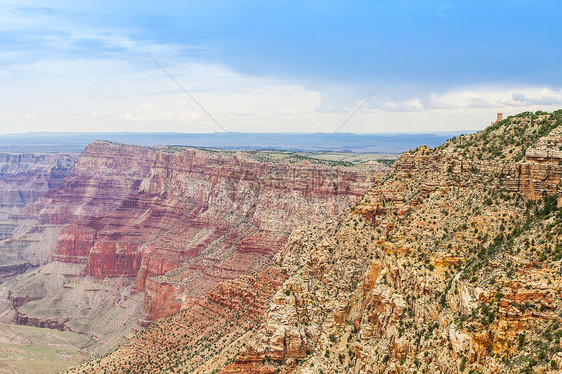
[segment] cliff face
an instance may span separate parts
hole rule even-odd
[[[264,313],[272,296],[287,277],[270,266],[257,273],[245,275],[222,283],[201,300],[197,300],[185,309],[168,318],[160,319],[125,343],[114,353],[70,370],[69,373],[97,373],[106,370],[113,372],[169,372],[179,367],[187,372],[205,374],[218,370],[231,361],[231,357],[237,354],[247,342],[251,333],[256,327]],[[215,345],[216,350],[208,349]]]
[[[18,267],[7,267],[5,272],[11,275],[19,268],[23,271],[34,268],[19,276],[9,280],[0,287],[0,318],[6,322],[14,321],[37,326],[50,326],[62,329],[74,318],[88,318],[95,310],[99,313],[115,306],[116,302],[108,303],[103,300],[105,288],[91,288],[82,296],[95,294],[99,297],[90,300],[91,305],[76,310],[79,296],[71,284],[85,275],[81,261],[59,263],[54,255],[58,243],[68,244],[67,251],[75,256],[91,248],[73,247],[73,242],[61,231],[66,224],[77,225],[83,220],[93,220],[118,207],[125,196],[137,192],[142,179],[146,177],[153,162],[154,151],[142,147],[121,145],[104,142],[93,142],[83,153],[63,181],[56,182],[41,198],[17,211],[12,211],[2,225],[9,225],[14,228],[0,243],[0,253],[12,263],[22,264]],[[92,246],[95,239],[95,228],[90,231],[83,230],[83,242],[89,239]],[[48,302],[47,298],[54,298],[55,302]],[[113,287],[122,287],[118,281]],[[123,296],[115,299],[120,301]]]
[[[471,372],[559,372],[562,362],[559,343],[561,303],[557,296],[561,288],[559,235],[562,213],[558,210],[560,171],[557,154],[562,112],[549,115],[530,115],[511,118],[480,133],[455,138],[435,150],[423,147],[407,153],[398,160],[389,178],[366,193],[351,213],[320,229],[314,229],[293,235],[287,248],[277,256],[277,265],[291,276],[274,296],[258,332],[232,365],[225,367],[224,372],[263,372],[272,368],[263,362],[275,361],[274,371],[299,373],[314,370],[388,373],[418,371],[446,373]]]
[[[70,172],[77,158],[75,154],[0,154],[0,278],[5,278],[23,272],[31,266],[27,257],[21,253],[21,247],[32,243],[28,241],[24,244],[14,241],[14,237],[19,236],[30,223],[25,219],[20,219],[20,211],[36,202],[51,189],[56,188],[62,184],[64,179]]]
[[[0,155],[0,208],[9,208],[14,207],[21,208],[32,203],[42,196],[51,188],[55,188],[61,184],[70,171],[77,158],[75,154],[10,154],[4,153]]]
[[[6,234],[0,245],[0,252],[4,255],[34,264],[49,262],[62,226],[83,217],[96,217],[116,208],[124,197],[138,190],[141,180],[147,175],[153,160],[154,152],[142,147],[120,145],[97,141],[88,146],[76,162],[76,156],[60,155],[42,155],[33,157],[26,155],[13,155],[5,160],[24,163],[16,166],[0,165],[10,177],[2,178],[4,191],[11,191],[7,184],[40,191],[42,193],[24,193],[24,189],[17,192],[22,196],[30,196],[22,201],[31,203],[18,210],[12,210],[0,224],[0,230]],[[19,183],[12,182],[19,177]],[[13,201],[2,204],[18,203]]]
[[[11,300],[21,301],[11,304],[15,320],[20,323],[66,329],[96,336],[108,325],[115,323],[109,316],[125,321],[123,326],[133,327],[140,316],[139,304],[142,307],[142,323],[189,308],[199,303],[222,282],[264,269],[281,249],[294,228],[320,222],[343,211],[358,199],[387,168],[377,163],[354,166],[284,155],[281,161],[266,153],[220,152],[181,148],[150,149],[95,141],[86,149],[65,181],[19,215],[30,221],[24,239],[49,228],[59,230],[51,237],[51,263],[7,284]],[[109,290],[113,296],[110,300],[102,296]]]
[[[158,235],[158,240],[152,241],[144,254],[137,283],[141,289],[146,278],[165,274],[161,279],[150,278],[151,287],[147,287],[147,305],[148,318],[160,318],[158,294],[150,291],[161,287],[154,282],[171,284],[188,296],[187,305],[193,297],[202,297],[222,281],[235,278],[245,273],[257,271],[270,263],[273,257],[284,245],[291,231],[296,227],[323,221],[325,217],[337,215],[366,190],[381,170],[379,166],[362,170],[352,167],[334,167],[306,162],[292,163],[263,163],[243,155],[236,155],[226,158],[215,155],[211,157],[198,151],[190,151],[184,154],[164,155],[156,161],[150,177],[144,181],[141,190],[147,196],[161,195],[164,188],[167,206],[175,207],[173,216],[178,222],[174,230]],[[166,223],[174,222],[170,215],[160,214]],[[188,207],[183,218],[178,212],[180,206]],[[167,165],[181,165],[179,169],[172,169]],[[177,268],[171,274],[166,274],[172,268]]]
[[[60,187],[49,190],[42,204],[32,207],[31,212],[38,212],[38,219],[40,223],[49,224],[67,224],[81,218],[97,217],[115,209],[120,206],[123,199],[127,196],[138,191],[138,187],[149,171],[154,159],[154,152],[150,149],[140,146],[116,144],[102,141],[94,141],[83,152],[73,168],[71,173]]]
[[[146,318],[150,320],[175,313],[201,298],[221,282],[263,268],[284,245],[291,231],[296,227],[320,222],[327,216],[337,215],[358,198],[384,169],[379,165],[361,168],[315,164],[306,161],[261,162],[252,154],[204,151],[191,149],[172,152],[165,149],[157,152],[148,176],[140,185],[139,192],[124,199],[120,207],[103,217],[84,220],[66,227],[61,234],[54,258],[60,261],[86,264],[86,273],[100,279],[107,277],[135,277],[137,291],[146,293],[145,302]]]
[[[559,198],[558,134],[562,126],[562,110],[551,114],[524,114],[504,120],[479,133],[454,138],[436,149],[421,147],[401,156],[389,176],[373,185],[351,210],[324,224],[294,231],[270,268],[257,273],[258,280],[269,270],[282,274],[282,283],[268,298],[258,328],[247,328],[238,346],[209,339],[204,332],[197,353],[197,368],[218,369],[217,361],[209,357],[218,352],[225,362],[223,373],[390,373],[413,372],[444,373],[559,373],[562,367],[561,287],[562,233],[562,211],[557,205]],[[193,363],[171,348],[171,355],[153,354],[170,333],[175,336],[174,345],[180,347],[191,339],[191,334],[181,336],[181,327],[164,318],[102,361],[77,368],[77,372],[93,372],[118,368],[141,372],[128,359],[145,347],[149,347],[143,360],[152,363],[155,372],[165,372],[168,368],[194,370]],[[222,322],[223,335],[236,331],[240,315]],[[206,312],[187,309],[182,319],[196,318]],[[210,293],[208,300],[224,300],[218,294]],[[201,326],[201,331],[215,322],[212,318]]]

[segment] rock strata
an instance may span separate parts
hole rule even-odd
[[[280,372],[303,373],[318,370],[325,372],[372,372],[376,373],[421,372],[449,373],[470,372],[498,373],[503,372],[560,372],[557,360],[562,332],[559,319],[562,308],[557,294],[561,285],[559,260],[562,256],[557,246],[562,215],[558,210],[560,171],[556,152],[562,112],[550,114],[527,114],[505,120],[480,133],[454,138],[438,149],[422,147],[405,154],[397,161],[389,178],[366,193],[352,212],[321,228],[293,234],[288,245],[275,259],[279,267],[291,275],[274,296],[259,329],[233,364],[223,370],[226,374],[244,367],[246,372],[257,373],[270,370],[271,364]],[[519,134],[515,143],[511,134]]]
[[[5,278],[25,271],[33,264],[38,264],[38,259],[33,254],[33,250],[29,251],[26,249],[37,244],[37,234],[26,236],[26,232],[38,231],[34,227],[33,218],[21,213],[37,202],[52,189],[56,189],[64,182],[64,178],[69,175],[78,155],[72,154],[13,154],[1,153],[0,159],[0,278]]]
[[[122,371],[139,372],[146,362],[154,373],[174,371],[240,373],[558,373],[562,370],[561,271],[562,249],[558,154],[562,124],[562,111],[525,113],[497,122],[482,132],[456,137],[434,150],[423,146],[402,155],[386,178],[376,182],[348,211],[323,223],[293,231],[271,266],[251,275],[257,282],[243,292],[237,290],[243,277],[225,282],[203,299],[170,318],[163,318],[110,355],[72,370],[76,372]],[[249,309],[232,319],[216,317],[219,311],[240,311],[240,305],[252,305],[252,301],[263,300],[249,325]],[[200,333],[197,347],[191,346],[194,337],[178,319],[193,322]],[[262,300],[257,294],[244,298],[251,288],[261,290],[272,283]],[[217,340],[213,330],[228,338]],[[183,345],[195,348],[183,354]],[[241,248],[254,248],[243,240]],[[140,366],[130,357],[140,357]]]
[[[21,208],[32,203],[41,197],[50,189],[56,188],[62,184],[64,179],[70,171],[77,158],[77,155],[71,154],[18,154],[0,153],[0,209],[14,207]]]
[[[93,318],[93,311],[107,316],[125,305],[137,308],[137,303],[123,303],[123,297],[141,298],[143,307],[141,325],[146,326],[155,319],[175,314],[198,303],[221,283],[266,268],[285,244],[293,229],[322,221],[341,213],[357,200],[370,185],[389,169],[377,163],[351,165],[284,155],[280,160],[268,153],[215,151],[176,147],[145,148],[98,141],[88,146],[64,182],[21,212],[18,219],[29,222],[19,240],[33,241],[43,246],[42,250],[55,272],[41,270],[29,274],[24,283],[13,282],[8,285],[12,299],[21,301],[12,304],[17,322],[89,333],[97,328],[78,327],[76,319]],[[106,282],[118,288],[112,302],[97,296],[79,296],[78,290],[87,289],[90,295],[102,295],[107,286]],[[84,303],[86,299],[90,305],[77,312],[70,305]],[[104,287],[92,289],[84,285],[101,281]],[[44,237],[48,229],[52,231],[48,241]]]

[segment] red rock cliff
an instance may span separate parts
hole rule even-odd
[[[97,278],[114,277],[135,277],[137,291],[146,291],[145,308],[148,320],[172,314],[215,288],[220,282],[262,269],[284,245],[291,231],[297,227],[321,221],[342,212],[368,188],[383,169],[379,164],[368,167],[343,167],[305,161],[262,162],[254,154],[225,152],[217,152],[189,149],[173,152],[164,149],[156,152],[154,163],[147,177],[141,182],[139,192],[124,199],[119,208],[98,219],[83,220],[67,227],[61,235],[55,256],[58,260],[68,262],[86,262],[86,273]]]
[[[154,159],[154,151],[143,147],[123,145],[100,141],[95,141],[86,148],[75,163],[76,155],[5,155],[0,157],[0,172],[4,174],[0,186],[4,195],[9,194],[10,201],[3,199],[3,204],[22,204],[35,201],[17,211],[11,210],[7,220],[0,223],[0,232],[5,232],[6,241],[0,242],[3,254],[22,258],[35,264],[44,263],[49,260],[56,245],[58,233],[64,225],[82,219],[89,219],[103,215],[119,206],[124,197],[138,191],[141,181],[147,176]],[[70,245],[69,238],[73,228],[67,229],[60,239]],[[69,252],[79,256],[81,251],[88,253],[90,246],[86,249],[69,248]],[[14,191],[19,197],[19,201],[13,200]],[[10,184],[15,187],[10,190],[5,184]]]
[[[29,230],[29,216],[20,213],[34,204],[51,189],[56,188],[62,184],[64,179],[70,172],[78,156],[74,154],[17,154],[1,153],[0,158],[0,267],[7,269],[7,274],[16,274],[24,271],[30,267],[31,255],[27,253],[25,249],[37,242],[28,237],[20,236],[25,230]],[[31,253],[38,252],[32,249]],[[23,223],[23,228],[19,227]]]
[[[77,155],[71,154],[18,154],[0,153],[0,207],[23,207],[35,201],[46,193],[51,188],[55,188],[61,184],[70,171],[77,158]]]
[[[70,174],[59,188],[52,189],[46,194],[44,204],[40,205],[39,218],[40,223],[59,224],[67,224],[78,218],[88,218],[94,216],[99,216],[120,206],[123,199],[127,196],[137,191],[141,181],[145,178],[149,171],[154,159],[154,152],[150,149],[141,146],[125,145],[102,141],[95,141],[84,150]]]

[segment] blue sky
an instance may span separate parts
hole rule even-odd
[[[415,55],[343,129],[347,132],[431,132],[481,129],[499,113],[512,114],[528,110],[550,110],[562,108],[562,32],[558,29],[562,5],[554,1],[231,1],[99,1],[92,3],[47,0],[38,2],[7,0],[0,4],[0,133],[36,131],[161,131],[206,132],[221,131],[144,52],[149,52],[229,131],[269,132],[282,131],[331,132],[409,56]]]

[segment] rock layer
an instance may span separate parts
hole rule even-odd
[[[127,146],[97,141],[88,146],[76,162],[74,156],[58,155],[45,158],[27,160],[30,165],[26,170],[43,170],[42,165],[50,160],[51,174],[60,177],[64,170],[68,174],[63,180],[57,179],[50,181],[50,188],[44,187],[43,196],[20,210],[11,212],[7,219],[0,223],[0,231],[6,231],[1,228],[11,227],[11,231],[0,244],[1,254],[17,258],[19,262],[23,261],[35,264],[45,263],[50,260],[57,242],[57,238],[64,225],[80,219],[100,216],[118,207],[124,197],[137,191],[142,179],[147,175],[155,154],[150,149],[134,146]],[[15,171],[22,169],[21,165]],[[33,180],[42,179],[38,177]]]
[[[16,154],[0,153],[0,208],[16,207],[21,208],[32,203],[42,196],[50,189],[56,188],[62,184],[64,179],[69,173],[78,156],[71,154]]]
[[[269,153],[214,151],[174,147],[148,148],[101,142],[90,144],[63,183],[47,192],[42,198],[19,213],[22,236],[10,239],[30,251],[37,245],[42,245],[43,259],[50,259],[50,264],[8,285],[11,304],[16,322],[94,334],[104,326],[83,326],[78,320],[94,319],[94,311],[100,315],[94,321],[103,321],[106,316],[126,313],[126,326],[136,313],[125,309],[138,307],[140,298],[144,313],[140,324],[147,326],[154,319],[175,314],[198,303],[222,282],[265,268],[284,245],[294,228],[317,223],[348,209],[387,168],[377,163],[354,166],[284,155],[282,160],[272,159]],[[100,296],[110,287],[113,300],[107,300]],[[90,287],[91,282],[101,282],[103,287]],[[78,304],[86,306],[78,311],[70,306]],[[79,290],[89,290],[81,297]],[[132,297],[135,301],[125,302]]]
[[[560,208],[558,151],[562,145],[558,135],[562,128],[562,110],[551,114],[526,113],[497,122],[483,132],[456,137],[434,150],[423,146],[401,156],[389,176],[373,185],[351,210],[325,223],[293,231],[273,265],[251,276],[259,282],[252,286],[261,292],[272,280],[273,288],[264,293],[269,304],[259,306],[259,328],[248,324],[248,311],[227,318],[217,318],[216,303],[221,303],[226,311],[241,311],[240,306],[261,300],[257,292],[248,299],[249,292],[236,289],[244,277],[222,283],[203,300],[172,317],[161,319],[121,348],[100,360],[75,368],[74,372],[124,371],[142,372],[147,364],[152,372],[197,371],[232,373],[467,373],[559,373],[562,368],[561,284],[562,238],[562,212]],[[254,251],[253,239],[239,246]],[[200,332],[195,339],[192,325]],[[178,322],[196,321],[193,325]]]
[[[187,308],[171,317],[158,320],[147,329],[134,336],[113,354],[70,370],[69,373],[97,373],[105,369],[114,372],[168,372],[179,369],[187,372],[206,374],[219,369],[229,362],[230,357],[240,351],[247,341],[250,333],[263,315],[271,297],[286,278],[286,275],[271,267],[267,267],[258,273],[245,275],[233,280],[223,282],[204,298],[194,302]],[[217,351],[206,349],[211,345],[217,347]]]
[[[559,263],[562,250],[551,244],[560,242],[561,213],[557,208],[560,168],[557,157],[562,111],[554,114],[511,118],[481,133],[455,138],[437,149],[420,148],[407,153],[398,160],[390,177],[366,193],[352,213],[320,229],[315,229],[293,234],[289,246],[276,257],[280,268],[292,275],[274,296],[259,330],[234,363],[226,367],[223,372],[267,373],[271,366],[263,364],[271,359],[277,372],[306,373],[312,371],[393,373],[418,371],[437,373],[480,372],[489,373],[512,372],[559,372],[561,330],[559,320],[562,304],[557,296],[562,282]],[[511,132],[520,134],[521,144],[509,144]],[[526,156],[521,152],[521,145],[528,150]]]
[[[192,149],[171,152],[166,149],[156,151],[154,164],[140,186],[139,192],[124,199],[120,207],[103,217],[84,220],[66,227],[61,234],[54,258],[60,261],[86,263],[86,273],[96,278],[115,277],[136,277],[137,291],[146,291],[146,317],[150,320],[174,313],[192,303],[195,298],[201,298],[221,282],[263,268],[283,246],[293,228],[321,221],[326,217],[338,214],[357,199],[384,169],[379,165],[368,167],[333,166],[308,162],[260,162],[251,154],[224,152],[214,152]]]
[[[77,158],[74,154],[5,154],[0,154],[0,265],[4,279],[8,274],[14,275],[24,271],[37,262],[26,248],[34,245],[37,241],[37,237],[25,237],[25,233],[31,231],[38,231],[34,226],[33,217],[29,217],[21,212],[38,202],[48,191],[58,188],[63,183],[64,179],[70,172]]]
[[[31,211],[38,211],[38,219],[40,223],[57,224],[67,224],[78,219],[101,216],[119,207],[125,197],[137,191],[142,180],[147,176],[154,159],[154,153],[151,149],[139,146],[119,144],[101,141],[94,141],[83,152],[73,168],[71,173],[60,187],[49,190],[42,203],[32,207]]]
[[[147,175],[154,159],[154,151],[143,147],[122,145],[98,141],[88,146],[63,181],[54,184],[41,198],[17,211],[12,212],[3,224],[13,225],[14,229],[0,244],[1,253],[13,262],[24,264],[19,267],[28,270],[29,264],[42,266],[7,281],[0,290],[0,308],[5,320],[10,316],[20,323],[63,329],[75,318],[89,316],[88,309],[102,313],[120,304],[119,298],[109,304],[99,298],[92,299],[92,305],[83,309],[83,315],[77,314],[72,306],[80,302],[72,291],[76,282],[85,276],[84,261],[78,258],[81,253],[88,253],[95,239],[95,227],[91,231],[81,230],[82,242],[91,241],[86,247],[75,246],[68,233],[71,229],[64,229],[63,234],[59,236],[65,225],[70,223],[70,227],[84,227],[78,222],[94,220],[119,206],[124,197],[137,192],[141,182]],[[54,253],[58,245],[63,246],[69,255],[63,258],[64,263],[60,263]],[[52,302],[47,299],[58,293],[58,302]],[[116,282],[122,289],[123,282]],[[87,293],[81,297],[88,300]],[[105,294],[103,290],[97,294]]]

